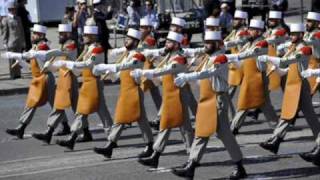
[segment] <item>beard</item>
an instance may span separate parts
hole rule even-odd
[[[33,44],[37,44],[43,39],[39,38],[37,39],[32,39],[31,42]]]
[[[125,48],[130,51],[130,50],[134,49],[136,45],[134,44],[136,43],[128,43],[130,44],[125,44]]]
[[[315,29],[315,25],[309,26],[307,24],[306,29],[309,33],[310,32],[314,30]]]
[[[204,51],[206,54],[210,55],[214,53],[217,49],[218,48],[215,47],[211,48],[205,48]]]
[[[69,38],[63,37],[59,37],[59,44],[64,44],[68,39]]]

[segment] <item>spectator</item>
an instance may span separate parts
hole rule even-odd
[[[101,0],[94,0],[93,3],[94,8],[93,13],[93,17],[96,24],[97,27],[98,25],[98,42],[101,43],[101,44],[105,51],[105,62],[107,65],[108,61],[108,49],[111,49],[111,45],[109,43],[109,30],[106,23],[106,20],[110,20],[112,17],[113,12],[111,6],[108,7],[107,14],[104,14],[104,12],[102,12],[102,5]]]
[[[230,14],[234,14],[236,9],[235,6],[235,0],[220,0],[221,4],[226,3],[227,3],[227,4],[229,7],[229,12]]]
[[[152,22],[154,30],[157,30],[159,26],[159,21],[157,12],[154,9],[154,3],[153,5],[152,1],[148,0],[145,2],[145,6],[146,6],[143,14],[143,18],[147,18]]]
[[[230,33],[232,28],[232,22],[233,18],[232,14],[228,11],[229,9],[229,8],[228,4],[224,3],[221,6],[220,20],[220,24],[222,29],[222,34],[225,35]]]
[[[131,0],[129,6],[127,7],[127,11],[129,19],[128,24],[128,28],[132,28],[137,29],[139,28],[139,23],[141,18],[141,14],[140,10],[141,4],[139,0]]]
[[[86,23],[87,18],[89,17],[86,0],[77,0],[77,11],[76,11],[73,23],[73,26],[77,28],[78,36],[78,43],[80,47],[80,49],[81,51],[82,50],[84,46],[82,36],[83,38],[83,33],[84,27]]]
[[[3,25],[2,33],[2,37],[4,45],[7,50],[8,51],[21,53],[25,47],[25,43],[24,34],[22,23],[20,17],[17,16],[17,6],[15,2],[9,2],[7,5],[8,9],[8,13],[7,17],[3,18],[2,21],[2,27]],[[21,76],[21,72],[20,67],[19,65],[15,66],[12,68],[11,66],[17,61],[13,59],[9,59],[9,64],[10,78],[13,79],[20,78]]]
[[[218,0],[205,0],[204,2],[204,6],[206,15],[206,19],[208,17],[215,17],[217,18],[219,16],[220,12],[220,1]]]
[[[33,22],[32,24],[30,15],[29,11],[25,8],[26,3],[27,5],[27,0],[18,0],[17,16],[19,16],[21,20],[24,32],[24,37],[26,46],[25,49],[26,51],[30,50],[32,46],[31,41],[31,33],[30,29],[33,25]]]
[[[271,2],[271,6],[273,10],[285,12],[283,11],[287,11],[288,7],[288,1],[286,0],[272,0]]]
[[[75,8],[73,6],[69,6],[65,8],[65,12],[64,16],[62,20],[62,24],[71,24],[72,26],[72,39],[76,41],[78,40],[78,36],[77,27],[73,22],[74,22],[75,12]]]

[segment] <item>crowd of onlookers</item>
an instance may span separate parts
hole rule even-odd
[[[83,47],[83,42],[82,38],[84,26],[87,25],[97,25],[99,30],[98,40],[105,50],[106,63],[108,62],[107,57],[108,49],[110,49],[109,38],[110,32],[105,20],[110,20],[114,15],[113,8],[109,5],[106,9],[105,0],[92,0],[92,7],[88,7],[87,0],[76,0],[76,6],[67,6],[61,23],[72,24],[73,30],[73,38],[77,41],[80,53]],[[1,35],[5,49],[9,51],[17,52],[28,51],[31,47],[30,29],[32,26],[29,13],[25,6],[28,0],[12,0],[7,4],[8,14],[6,17],[1,17],[0,30]],[[128,6],[125,6],[124,12],[127,16],[128,20],[126,26],[128,28],[139,28],[139,23],[141,18],[148,17],[153,24],[153,30],[157,31],[160,25],[159,15],[155,9],[155,0],[128,0]],[[210,16],[220,19],[220,26],[221,24],[223,34],[227,34],[231,31],[232,23],[236,0],[204,0],[205,17],[203,19]],[[249,14],[249,18],[260,13],[263,19],[270,8],[275,10],[286,11],[288,7],[288,0],[271,0],[271,4],[268,4],[269,0],[261,0],[269,6],[257,11],[245,9]],[[15,68],[10,68],[10,77],[13,79],[21,77],[20,69],[17,65]],[[316,0],[312,0],[312,11],[320,11],[320,3]],[[10,66],[14,63],[15,62],[10,62]]]

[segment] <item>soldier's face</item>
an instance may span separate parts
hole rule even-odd
[[[70,40],[71,34],[71,33],[64,32],[60,32],[59,35],[59,42],[60,44],[64,44],[69,38]]]
[[[127,37],[125,40],[125,46],[127,50],[131,50],[137,47],[138,43],[138,41],[137,40],[130,37]]]
[[[296,43],[300,41],[303,37],[303,33],[295,32],[294,32],[290,34],[291,41],[292,43]]]
[[[44,37],[45,35],[41,33],[35,32],[33,32],[31,38],[32,43],[35,44],[39,42],[40,40],[44,39]]]
[[[177,32],[178,33],[182,33],[183,30],[182,27],[175,25],[171,25],[170,27],[170,31]]]
[[[205,51],[204,49],[205,53],[206,53],[210,55],[211,54],[212,54],[219,49],[220,42],[218,41],[205,41],[205,46],[204,44]]]
[[[140,32],[141,32],[143,37],[144,37],[151,33],[151,28],[148,26],[140,26]]]
[[[275,19],[269,19],[268,22],[268,26],[272,28],[272,27],[276,27],[279,23],[279,20]]]
[[[306,26],[306,30],[309,32],[315,29],[316,27],[317,29],[318,23],[316,21],[308,20],[307,19]]]
[[[85,34],[83,37],[84,44],[88,45],[93,43],[96,42],[96,35],[90,34]]]
[[[166,40],[165,49],[166,52],[170,52],[178,48],[179,46],[177,42],[170,40]]]
[[[236,28],[240,27],[242,24],[242,20],[241,19],[235,18],[233,21],[233,27]]]
[[[262,34],[262,30],[254,28],[249,28],[249,33],[251,38],[255,39],[261,35]]]

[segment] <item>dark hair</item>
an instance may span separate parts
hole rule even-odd
[[[75,10],[76,9],[72,6],[67,6],[65,9],[65,13],[74,12]]]

